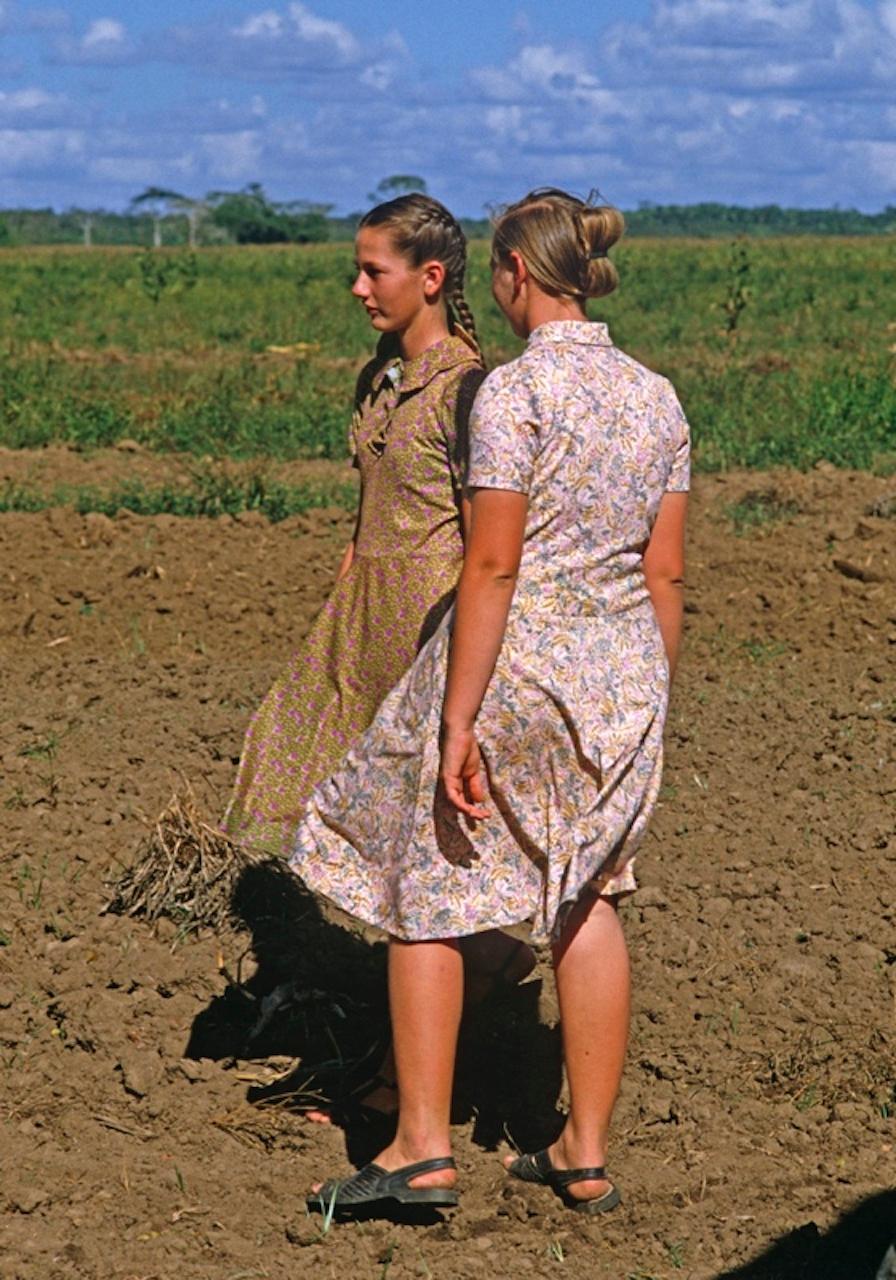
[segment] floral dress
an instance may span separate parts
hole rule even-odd
[[[521,357],[489,375],[478,394],[470,423],[469,486],[525,492],[529,505],[519,574],[502,645],[475,727],[489,785],[491,817],[471,825],[448,804],[438,789],[440,720],[453,614],[448,615],[337,772],[315,789],[297,836],[291,863],[310,887],[358,918],[408,941],[451,937],[528,922],[533,942],[557,937],[568,909],[587,887],[611,896],[635,890],[633,859],[658,795],[662,763],[662,735],[668,695],[668,663],[643,573],[643,555],[663,494],[689,487],[688,427],[671,385],[615,348],[604,325],[562,321],[538,326]]]
[[[361,498],[353,561],[348,572],[336,585],[300,649],[273,685],[249,724],[234,791],[223,824],[230,835],[249,848],[284,856],[291,850],[293,833],[314,785],[334,770],[350,745],[370,723],[382,699],[409,667],[423,642],[432,634],[451,603],[462,561],[463,547],[459,505],[467,452],[466,422],[475,392],[484,376],[478,356],[462,338],[450,335],[411,360],[371,361],[359,378],[350,444],[361,478]]]

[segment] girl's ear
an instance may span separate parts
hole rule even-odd
[[[512,273],[513,289],[512,295],[514,300],[518,297],[528,280],[529,274],[525,261],[517,251],[511,250],[508,256],[510,269]]]
[[[516,250],[511,250],[509,254],[510,263],[515,285],[517,289],[525,282],[528,277],[528,270],[524,260],[520,254]]]
[[[437,260],[432,260],[423,264],[423,287],[425,297],[431,301],[436,299],[444,286],[446,272],[444,264]]]

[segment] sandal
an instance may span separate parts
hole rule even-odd
[[[391,1172],[374,1163],[367,1164],[352,1176],[344,1179],[329,1179],[315,1192],[307,1197],[308,1208],[326,1215],[341,1214],[391,1201],[403,1205],[426,1205],[434,1207],[455,1207],[458,1203],[458,1193],[452,1188],[427,1187],[423,1188],[409,1186],[412,1179],[425,1173],[446,1169],[456,1169],[453,1157],[441,1157],[413,1163]]]
[[[383,1139],[382,1146],[387,1145],[394,1133],[398,1117],[398,1108],[389,1112],[364,1101],[380,1089],[386,1089],[397,1093],[397,1082],[375,1073],[345,1096],[336,1100],[329,1108],[330,1122],[344,1129],[361,1128],[371,1135],[376,1134],[378,1140]]]
[[[591,1199],[579,1199],[570,1194],[569,1187],[576,1182],[608,1180],[604,1167],[591,1167],[566,1170],[557,1168],[553,1165],[547,1148],[535,1153],[520,1155],[506,1167],[509,1174],[523,1181],[548,1186],[557,1195],[567,1207],[577,1212],[589,1215],[596,1215],[610,1211],[622,1201],[617,1187],[611,1183],[610,1190],[598,1197]]]

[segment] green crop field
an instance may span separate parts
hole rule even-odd
[[[342,458],[354,375],[375,338],[349,288],[352,272],[351,245],[152,251],[51,249],[0,251],[0,445],[24,449],[62,441],[88,451],[129,437],[152,449],[220,458]],[[806,468],[823,458],[839,466],[896,471],[896,249],[892,237],[870,239],[632,240],[614,252],[623,283],[616,294],[594,306],[593,315],[609,322],[616,343],[674,381],[693,426],[696,465],[704,470],[785,465]],[[490,364],[506,360],[520,350],[489,296],[486,244],[472,245],[468,291]]]

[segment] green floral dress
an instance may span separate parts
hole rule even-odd
[[[314,786],[336,768],[355,739],[367,728],[385,695],[397,683],[451,605],[464,551],[459,513],[467,450],[464,421],[483,374],[478,357],[464,340],[452,334],[410,361],[371,361],[359,378],[351,434],[352,455],[361,475],[361,500],[353,561],[347,574],[336,585],[302,646],[269,691],[249,725],[234,791],[223,822],[227,832],[245,846],[281,856],[291,849],[296,825]]]

